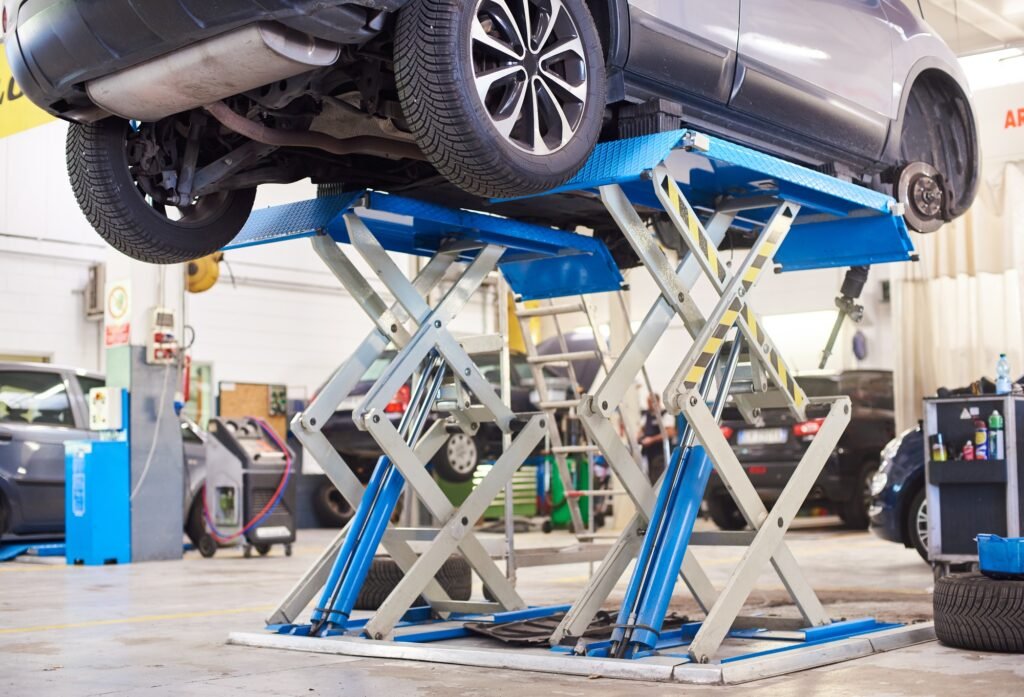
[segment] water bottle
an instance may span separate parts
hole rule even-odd
[[[997,363],[996,374],[996,394],[1003,395],[1010,394],[1012,387],[1010,376],[1010,367],[1005,353],[1001,354]]]

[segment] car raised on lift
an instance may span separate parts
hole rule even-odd
[[[301,0],[3,0],[4,35],[9,63],[26,96],[51,113],[71,121],[66,159],[74,191],[90,223],[112,245],[136,259],[157,263],[181,262],[206,255],[229,243],[248,219],[258,185],[312,179],[318,183],[405,193],[452,205],[484,208],[567,228],[589,223],[601,237],[618,234],[591,200],[495,205],[486,199],[542,193],[569,180],[600,141],[649,133],[685,124],[896,195],[912,228],[929,232],[966,211],[977,192],[979,161],[976,127],[967,82],[952,51],[899,0]]]

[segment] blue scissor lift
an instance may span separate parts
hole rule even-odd
[[[296,585],[269,619],[269,634],[232,634],[235,644],[652,680],[735,682],[832,662],[929,639],[931,626],[902,627],[869,619],[832,621],[786,546],[784,536],[850,419],[849,398],[807,398],[749,302],[758,280],[769,267],[788,271],[909,261],[914,252],[896,201],[887,196],[695,131],[676,131],[600,145],[575,180],[548,195],[579,191],[598,197],[662,292],[599,386],[579,404],[578,415],[591,442],[599,448],[638,511],[571,606],[528,607],[473,531],[473,525],[544,436],[551,414],[515,414],[504,404],[474,362],[474,356],[504,349],[504,336],[454,337],[447,327],[490,273],[498,269],[521,300],[619,291],[624,280],[605,245],[591,237],[370,190],[266,209],[255,213],[231,249],[309,236],[318,255],[372,319],[375,327],[292,424],[293,431],[357,512],[352,520]],[[662,479],[653,488],[619,436],[612,418],[674,317],[679,317],[694,341],[665,390],[665,405],[688,424]],[[765,507],[717,425],[728,394],[750,422],[759,423],[762,407],[788,407],[800,421],[813,403],[827,414],[817,435],[771,511]],[[427,464],[452,431],[475,432],[481,422],[495,422],[512,442],[461,506],[453,507],[430,475]],[[357,425],[372,435],[384,452],[365,490],[320,430],[372,363],[391,346],[397,354],[354,412]],[[749,532],[693,532],[694,523],[713,467],[753,530]],[[762,571],[773,566],[799,610],[800,618],[743,617],[741,610]],[[377,611],[359,614],[352,609],[379,547],[393,557],[405,576]],[[500,633],[504,624],[555,618],[548,648],[504,648],[467,630],[473,622]],[[454,552],[464,556],[490,591],[491,601],[452,600],[433,577]],[[691,549],[702,544],[742,547],[743,557],[722,589],[714,587]],[[407,483],[439,524],[439,528],[397,529],[389,521]],[[611,636],[589,639],[588,629],[635,558]],[[681,579],[706,615],[700,622],[664,626],[672,594]],[[674,266],[645,220],[662,214],[687,251]],[[729,230],[746,230],[754,241],[743,260],[729,266],[716,252]],[[401,386],[412,383],[412,401],[399,423],[389,419],[384,408]],[[353,247],[395,300],[384,301],[340,245]],[[691,290],[705,276],[720,298],[708,314],[692,300]],[[389,251],[430,257],[412,280],[395,265]],[[739,362],[750,363],[742,386],[733,384]],[[445,413],[425,428],[429,411]],[[432,292],[446,279],[440,299]],[[410,543],[427,544],[419,554]]]

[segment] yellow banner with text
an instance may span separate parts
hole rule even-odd
[[[35,106],[21,91],[14,79],[7,60],[3,45],[0,43],[0,139],[44,124],[54,120],[52,116]]]

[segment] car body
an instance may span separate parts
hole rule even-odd
[[[872,502],[869,510],[870,528],[878,537],[916,549],[923,559],[927,562],[927,504],[925,496],[925,459],[923,430],[919,426],[904,432],[894,439],[882,450],[880,467],[872,482]]]
[[[452,205],[481,208],[559,226],[591,225],[600,235],[617,234],[591,198],[498,204],[486,199],[538,193],[562,183],[583,165],[595,143],[686,124],[896,195],[907,207],[908,223],[926,232],[963,213],[974,199],[978,181],[977,132],[966,79],[950,49],[899,0],[524,0],[533,20],[504,0],[147,0],[5,0],[7,53],[15,76],[28,98],[53,114],[83,124],[70,130],[68,163],[75,192],[95,227],[114,245],[142,260],[164,263],[194,258],[222,246],[245,223],[256,185],[303,180],[401,192]],[[139,208],[93,210],[112,174],[124,175],[117,185],[141,191]],[[203,229],[205,245],[186,237],[167,209],[177,208],[187,227]]]
[[[836,375],[804,377],[798,381],[809,396],[848,395],[853,407],[850,423],[817,479],[808,500],[832,507],[851,528],[867,528],[870,483],[879,467],[879,453],[893,437],[895,428],[891,371],[851,370]],[[755,428],[747,424],[734,407],[727,407],[721,426],[739,460],[762,499],[769,503],[776,500],[789,480],[821,424],[823,416],[810,407],[807,421],[798,424],[787,409],[763,409],[764,426]],[[746,525],[716,472],[708,485],[706,500],[714,521],[722,528],[739,529]]]
[[[373,363],[348,397],[340,405],[322,429],[323,434],[363,482],[367,482],[381,452],[379,446],[369,433],[358,429],[353,419],[353,411],[359,407],[370,388],[394,359],[394,352],[386,352]],[[513,354],[511,358],[511,407],[516,414],[537,411],[536,396],[529,367],[522,355]],[[473,467],[464,474],[470,479],[477,462],[498,456],[502,450],[502,433],[494,423],[483,423],[473,440],[476,445]],[[477,364],[496,390],[500,384],[500,377],[497,354],[476,356]],[[386,409],[387,416],[396,426],[403,416],[408,399],[408,392],[404,390]],[[429,428],[439,416],[433,411],[427,418],[424,428]]]
[[[96,435],[88,429],[87,390],[105,385],[104,376],[85,371],[46,364],[24,363],[0,363],[0,537],[49,537],[63,534],[65,522],[65,441],[93,439]],[[187,520],[196,518],[197,511],[194,507],[205,480],[206,446],[207,434],[190,421],[181,419],[186,475],[185,490],[183,494],[183,514]]]

